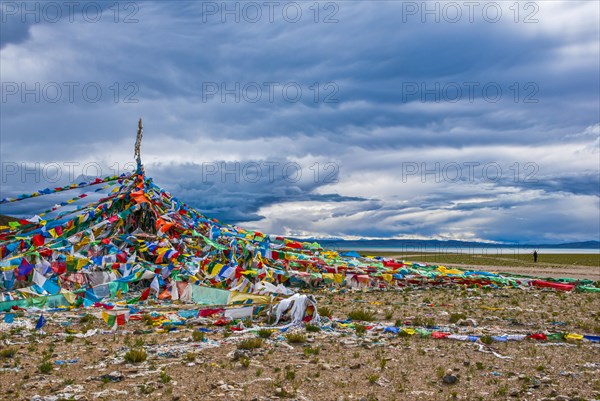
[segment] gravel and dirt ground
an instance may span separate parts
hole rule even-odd
[[[441,327],[464,334],[491,335],[559,332],[600,335],[600,295],[537,289],[484,289],[456,287],[451,288],[424,288],[390,292],[335,291],[325,290],[315,292],[321,312],[331,315],[334,322],[319,331],[312,326],[283,333],[275,331],[266,339],[259,339],[258,333],[242,333],[211,324],[218,318],[195,318],[171,332],[163,330],[146,314],[142,320],[130,321],[114,334],[106,333],[107,327],[103,320],[73,311],[47,315],[45,334],[36,334],[31,328],[39,314],[16,317],[15,322],[29,320],[28,328],[3,327],[0,355],[0,400],[276,400],[280,399],[321,400],[600,400],[600,344],[582,340],[545,342],[533,340],[485,343],[386,333],[376,325],[410,327]],[[370,321],[354,327],[344,325],[349,314],[359,311]],[[260,316],[245,325],[264,326],[265,318]],[[85,338],[76,336],[94,329],[105,331]]]

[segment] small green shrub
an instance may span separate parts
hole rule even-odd
[[[322,329],[318,326],[310,324],[306,324],[305,326],[305,330],[308,332],[320,332],[321,330]]]
[[[250,366],[250,359],[246,356],[244,356],[240,358],[240,363],[242,367],[247,368]]]
[[[377,374],[371,374],[367,376],[367,379],[370,384],[372,384],[376,383],[380,376]]]
[[[351,311],[348,315],[348,317],[353,320],[360,321],[364,321],[369,322],[374,320],[374,316],[373,312],[366,310],[358,309]]]
[[[164,370],[160,372],[160,379],[161,383],[165,384],[170,382],[172,380],[171,376],[169,376]]]
[[[146,313],[142,315],[142,320],[146,326],[151,326],[154,324],[154,320],[152,316],[151,315]]]
[[[329,307],[323,306],[317,309],[318,314],[321,316],[330,317],[333,315],[333,312]]]
[[[432,318],[427,318],[418,316],[413,319],[412,323],[414,326],[429,327],[435,326],[435,320]]]
[[[204,341],[205,337],[205,333],[200,331],[194,331],[192,334],[192,340],[195,342],[200,342]]]
[[[142,349],[130,349],[124,356],[125,361],[132,364],[135,364],[143,362],[147,359],[147,353]]]
[[[17,349],[15,348],[5,348],[1,350],[0,351],[0,357],[5,358],[13,358],[16,353],[17,353]]]
[[[304,334],[300,333],[289,333],[291,334],[286,334],[285,337],[288,343],[296,344],[305,343],[306,341],[306,337]]]
[[[155,390],[154,386],[150,384],[150,385],[145,384],[141,384],[139,387],[139,390],[141,394],[147,395],[152,394]]]
[[[79,319],[79,323],[84,324],[93,323],[96,319],[96,317],[90,314],[86,314]]]
[[[491,336],[487,335],[484,335],[480,337],[479,340],[480,341],[485,344],[487,345],[491,345],[493,342],[493,340]]]
[[[308,346],[310,347],[305,347],[303,350],[304,355],[308,357],[312,355],[318,355],[320,352],[320,348],[318,347],[312,347]]]
[[[284,375],[285,379],[289,381],[293,381],[296,377],[296,373],[294,369],[293,371],[293,368],[289,366],[286,366]]]
[[[449,318],[449,322],[452,323],[456,323],[460,320],[462,319],[466,319],[466,315],[463,313],[452,313]]]
[[[48,374],[53,370],[53,366],[52,363],[48,362],[42,362],[44,363],[40,364],[38,368],[40,372],[44,374]]]
[[[263,342],[262,338],[250,338],[240,341],[237,345],[237,349],[247,350],[261,348],[263,344]]]
[[[358,336],[362,336],[366,333],[367,329],[367,328],[365,325],[355,324],[355,329],[356,333]]]
[[[261,338],[264,339],[266,339],[270,338],[274,331],[271,329],[266,329],[262,328],[257,331],[257,335]]]

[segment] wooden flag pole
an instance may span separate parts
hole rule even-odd
[[[138,170],[140,170],[142,165],[141,160],[141,143],[143,135],[143,129],[142,118],[140,118],[138,124],[138,128],[135,145],[134,152],[134,157],[136,158],[137,166]]]

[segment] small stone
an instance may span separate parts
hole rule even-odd
[[[113,372],[100,376],[101,381],[102,380],[106,380],[114,382],[118,382],[122,381],[124,376],[123,375],[121,372],[117,371],[113,371]]]
[[[245,352],[242,350],[237,349],[237,350],[234,351],[232,358],[233,361],[236,361],[245,357],[247,357]]]
[[[456,376],[448,374],[442,378],[444,384],[452,385],[456,383],[458,380],[457,376]]]

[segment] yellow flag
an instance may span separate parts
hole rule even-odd
[[[81,270],[81,268],[85,266],[87,264],[87,260],[82,258],[81,258],[77,260],[77,263],[76,270]]]
[[[567,335],[566,333],[565,339],[570,340],[581,340],[585,337],[584,336],[579,334],[573,333],[568,333]]]

